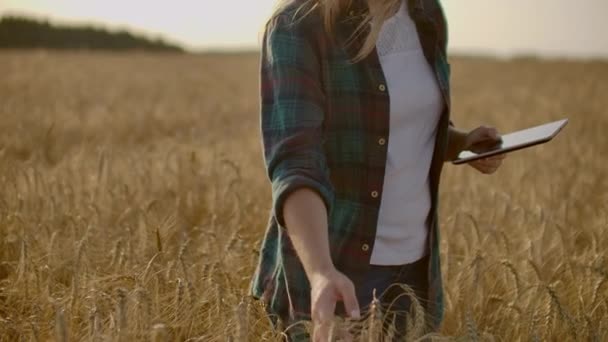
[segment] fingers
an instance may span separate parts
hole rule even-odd
[[[497,169],[485,166],[474,166],[478,171],[484,174],[491,174],[495,172],[496,170]]]
[[[492,127],[486,127],[485,133],[487,137],[488,137],[494,140],[498,140],[500,137],[496,128]]]
[[[475,140],[483,140],[489,138],[493,139],[495,140],[499,138],[499,135],[497,129],[493,127],[487,126],[482,125],[470,132],[470,134],[476,138],[478,138]]]
[[[330,336],[331,324],[334,317],[335,303],[336,303],[335,298],[333,300],[329,300],[324,303],[319,303],[315,311],[313,311],[313,321],[314,325],[313,332],[313,340],[316,342],[324,342],[329,340]]]
[[[336,308],[337,295],[335,291],[330,287],[323,289],[313,297],[311,317],[313,322],[313,342],[327,342],[330,337],[331,324],[334,318],[335,306]]]
[[[480,159],[479,162],[486,165],[497,165],[499,166],[506,157],[506,154],[500,154],[502,155],[498,155],[490,157]]]
[[[465,145],[464,149],[468,149],[474,152],[479,153],[495,148],[501,141],[501,138],[496,128],[492,127],[485,126],[481,126],[473,130],[468,133],[465,141]]]
[[[325,287],[318,292],[313,291],[312,296],[312,310],[311,314],[313,322],[313,341],[327,341],[330,337],[332,324],[334,321],[334,314],[336,306],[336,302],[339,300],[343,301],[346,312],[351,318],[360,319],[360,310],[355,291],[354,284],[344,274],[338,274],[337,277],[333,278],[330,286]]]
[[[330,331],[331,327],[330,322],[325,322],[327,323],[320,324],[316,324],[314,325],[313,334],[313,341],[316,342],[324,342],[329,341],[331,337],[330,335]]]
[[[340,285],[339,292],[340,290],[340,297],[343,301],[346,312],[351,318],[356,319],[360,319],[360,309],[358,301],[356,295],[354,285],[350,280],[346,279],[346,281],[343,281]]]
[[[493,173],[502,165],[502,161],[505,159],[506,155],[504,153],[503,155],[499,155],[478,160],[472,162],[471,165],[479,171],[485,174],[489,174]]]
[[[313,322],[320,324],[325,324],[323,323],[329,322],[333,319],[336,305],[336,300],[335,296],[327,296],[324,298],[320,298],[318,302],[314,306],[313,311],[311,314]]]

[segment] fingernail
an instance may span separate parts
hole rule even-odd
[[[358,319],[360,318],[360,314],[359,310],[352,310],[350,316],[353,318]]]

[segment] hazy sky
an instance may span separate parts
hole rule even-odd
[[[519,53],[577,57],[608,57],[608,0],[443,0],[450,30],[450,48],[455,52],[462,52],[507,55]],[[170,1],[138,0],[0,0],[0,15],[8,13],[32,14],[59,22],[92,22],[112,28],[125,28],[153,35],[159,35],[193,49],[220,48],[255,48],[259,40],[261,29],[265,19],[271,12],[276,0],[174,0]]]

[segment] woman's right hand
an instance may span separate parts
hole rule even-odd
[[[331,324],[334,318],[334,314],[337,302],[342,300],[347,313],[352,319],[360,319],[360,308],[356,296],[354,284],[348,277],[336,269],[333,268],[326,271],[318,272],[313,273],[309,278],[311,287],[311,313],[313,325],[313,342],[328,342]],[[349,336],[340,336],[344,339],[349,339]]]
[[[361,316],[353,282],[345,275],[336,269],[331,257],[329,245],[327,209],[322,199],[318,193],[305,187],[290,193],[284,204],[284,216],[289,236],[304,268],[311,287],[311,316],[314,328],[313,337],[313,342],[325,342],[330,338],[329,334],[337,302],[342,300],[347,314],[352,318],[357,319]],[[340,336],[344,340],[348,340],[348,336]]]

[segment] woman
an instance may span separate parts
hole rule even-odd
[[[272,185],[273,207],[251,288],[253,297],[261,298],[275,323],[281,321],[287,326],[312,319],[315,341],[325,341],[334,314],[358,319],[372,301],[375,292],[383,307],[407,312],[412,302],[388,287],[393,283],[404,283],[413,288],[426,313],[426,322],[431,329],[438,329],[443,314],[437,210],[438,184],[443,163],[456,157],[460,151],[499,139],[496,129],[482,126],[470,132],[458,131],[450,122],[449,66],[446,55],[447,28],[439,0],[292,0],[282,5],[267,24],[262,47],[261,66],[261,121],[265,162]],[[470,163],[482,173],[493,173],[500,166],[503,156]],[[394,322],[397,336],[405,334],[405,318],[397,317]],[[290,338],[298,340],[297,329],[291,329]]]

